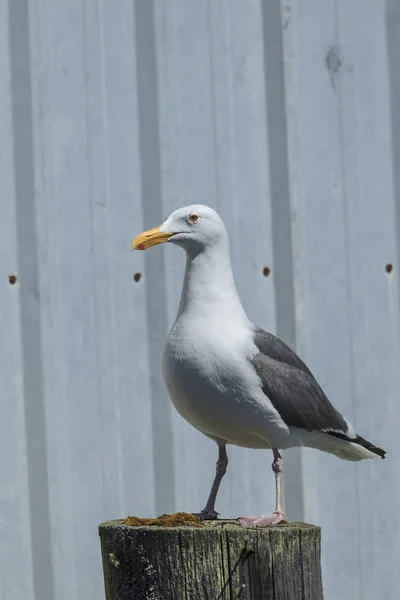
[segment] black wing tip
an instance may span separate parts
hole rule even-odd
[[[384,450],[378,447],[373,447],[369,449],[383,459],[387,458],[386,457],[387,452]]]
[[[383,459],[386,458],[386,451],[381,448],[374,446],[372,443],[358,435],[354,441],[368,450],[372,452]]]
[[[385,459],[386,457],[387,452],[384,450],[380,448],[376,448],[375,451],[382,459]]]
[[[387,458],[386,457],[386,451],[381,448],[375,446],[370,442],[364,438],[358,435],[354,438],[351,438],[346,434],[342,432],[331,430],[325,430],[325,432],[336,437],[347,440],[347,441],[358,444],[383,459]]]

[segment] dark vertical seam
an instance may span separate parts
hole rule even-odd
[[[232,574],[233,576],[232,570],[231,557],[230,552],[229,537],[227,532],[223,532],[225,533],[225,538],[227,550],[227,556],[228,574],[229,592],[229,596],[230,600],[233,600],[233,587]]]
[[[236,122],[234,115],[235,102],[233,64],[233,53],[230,49],[227,55],[227,73],[228,79],[227,108],[229,123],[228,127],[230,146],[230,156],[229,160],[230,168],[230,173],[232,181],[232,204],[233,220],[230,222],[234,232],[234,239],[236,243],[239,238],[238,232],[239,224],[237,217],[237,202],[238,198],[236,188],[237,179],[236,175],[237,171],[236,167],[237,163],[236,134]],[[229,1],[224,3],[224,9],[227,39],[229,48],[233,40],[231,21],[230,16]],[[230,245],[231,254],[233,258],[233,264],[237,264],[238,260],[238,244],[235,243]],[[231,493],[228,497],[231,498]]]
[[[188,593],[188,592],[187,569],[186,571],[187,565],[185,559],[183,548],[183,541],[182,539],[183,535],[182,531],[178,531],[178,539],[179,551],[182,563],[182,568],[184,575],[185,598],[184,600],[190,600]],[[186,531],[185,534],[186,536]]]
[[[52,565],[49,490],[46,441],[43,358],[41,327],[38,251],[37,245],[34,163],[33,117],[32,103],[29,16],[27,0],[9,0],[9,7],[13,148],[16,206],[16,231],[18,247],[19,278],[21,283],[20,294],[20,307],[25,424],[27,472],[29,495],[31,541],[34,595],[39,600],[54,600],[54,586]]]
[[[210,10],[210,0],[207,0],[207,20],[208,30],[209,52],[210,89],[211,119],[212,138],[214,158],[213,159],[213,168],[215,188],[215,205],[219,210],[220,192],[220,181],[218,164],[217,141],[218,140],[216,121],[217,117],[216,113],[215,88],[215,80],[213,68],[213,45],[212,26]]]
[[[271,540],[271,533],[269,530],[268,534],[269,540],[269,547],[271,558],[271,570],[270,570],[272,582],[273,599],[271,600],[279,600],[276,596],[276,585],[275,568],[275,564],[273,548],[273,540]]]
[[[291,225],[291,208],[287,138],[286,99],[284,75],[284,61],[281,8],[279,2],[261,2],[262,18],[265,84],[267,123],[267,131],[272,229],[273,271],[277,335],[294,348],[296,347],[296,331],[293,262],[293,247]],[[302,479],[301,450],[296,450],[289,459]],[[304,519],[304,498],[301,492],[301,515]]]
[[[175,505],[173,449],[171,411],[165,388],[160,375],[161,369],[160,360],[167,330],[165,261],[151,251],[145,253],[145,281],[147,302],[148,342],[151,399],[153,455],[154,459],[155,499],[156,511],[161,514],[173,509]],[[142,206],[144,222],[150,226],[157,225],[163,221],[162,208],[160,141],[158,106],[158,97],[154,3],[149,1],[134,0],[134,31],[135,37],[138,113]]]
[[[220,530],[219,535],[220,546],[221,558],[221,563],[222,579],[221,584],[222,586],[221,590],[220,597],[222,600],[225,593],[226,584],[227,586],[228,582],[229,581],[225,581],[225,572],[224,557],[225,559],[223,544],[225,536],[225,532]]]
[[[335,91],[339,129],[340,157],[340,162],[341,178],[343,183],[342,188],[345,242],[346,288],[347,323],[348,333],[350,373],[351,395],[352,418],[356,420],[355,385],[354,376],[354,351],[351,308],[352,304],[351,271],[351,263],[349,249],[349,243],[350,237],[349,232],[348,221],[346,179],[347,170],[344,155],[344,147],[343,120],[341,108],[341,82],[340,73],[338,73]],[[360,514],[357,510],[356,521],[356,537],[358,577],[357,577],[359,597],[363,597],[360,586],[362,586],[361,577],[361,550],[359,541],[360,535]],[[340,41],[338,27],[338,6],[336,0],[334,4],[335,14],[335,45],[338,50],[340,59]],[[360,495],[358,470],[354,469],[354,474],[356,501],[357,506],[360,506]]]
[[[400,266],[400,108],[399,110],[400,102],[400,6],[397,0],[386,0],[386,31],[388,63],[388,72],[390,96],[391,134],[393,165],[393,181],[395,200],[396,237],[397,255],[397,273],[399,272]],[[400,286],[398,286],[398,304],[400,308]]]
[[[303,551],[303,547],[302,545],[303,541],[303,537],[302,532],[299,528],[298,532],[299,536],[299,557],[300,567],[302,586],[302,599],[306,600],[306,592],[305,573],[304,568]],[[307,539],[305,539],[304,541],[305,545],[307,543]]]
[[[283,65],[283,45],[280,7],[279,3],[262,3],[262,13],[264,45],[264,61],[267,119],[268,127],[267,134],[272,221],[272,239],[274,258],[274,266],[275,298],[278,332],[285,340],[294,346],[296,341],[295,326],[294,289],[292,255],[291,211],[288,158],[285,89]]]
[[[194,597],[202,592],[200,584],[198,577],[197,568],[197,560],[196,535],[195,531],[193,529],[192,533],[193,549],[193,555],[192,553],[193,560],[193,578],[194,586],[196,586],[192,589],[192,593]],[[184,600],[190,600],[192,599],[188,598]]]
[[[88,209],[90,221],[90,252],[91,274],[91,283],[95,344],[96,369],[95,386],[95,390],[97,401],[99,419],[98,424],[100,434],[103,438],[103,432],[105,425],[103,406],[103,390],[100,381],[99,331],[101,331],[98,312],[99,311],[96,291],[95,268],[96,259],[94,226],[93,195],[92,177],[93,173],[91,158],[91,151],[89,137],[89,112],[88,97],[89,77],[88,50],[84,38],[83,43],[83,67],[85,91],[85,104],[84,108],[85,118],[85,155],[87,156],[88,182]],[[104,469],[104,462],[101,460],[101,467],[100,471],[101,475],[102,496],[103,504],[105,499],[106,479]],[[84,37],[87,25],[87,10],[84,1],[81,6],[82,12],[82,22]]]
[[[105,203],[106,207],[110,206],[111,191],[110,180],[109,149],[109,127],[107,115],[107,81],[106,83],[107,72],[105,54],[105,44],[104,17],[101,2],[98,2],[99,18],[100,63],[101,91],[100,101],[102,106],[102,129],[104,136],[104,151],[103,155],[105,190]],[[119,396],[115,400],[115,413],[117,433],[116,438],[117,453],[119,465],[122,465],[122,456],[123,454],[121,432],[121,425],[122,413]],[[125,483],[121,468],[120,467],[118,479],[119,504],[123,508],[125,493]],[[110,318],[112,330],[115,326],[115,305],[113,301],[112,293],[110,288],[108,295],[108,299],[110,311]],[[112,349],[112,357],[114,364],[118,364],[117,343],[114,336],[111,341]],[[114,389],[118,391],[118,387],[116,379],[115,372],[113,372],[113,383]],[[112,226],[109,218],[107,224],[107,235]]]

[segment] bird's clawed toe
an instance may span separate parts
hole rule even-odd
[[[191,513],[199,517],[201,521],[210,520],[217,520],[219,515],[219,513],[215,511],[210,511],[202,510],[201,512],[197,513]]]

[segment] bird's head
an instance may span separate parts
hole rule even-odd
[[[197,253],[227,238],[225,226],[220,216],[212,209],[203,205],[194,205],[181,208],[172,213],[161,225],[155,228],[144,232],[135,237],[131,244],[132,250],[144,250],[152,246],[167,242],[170,242],[180,246],[190,253]]]

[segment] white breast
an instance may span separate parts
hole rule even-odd
[[[215,439],[241,446],[256,448],[270,447],[271,438],[275,438],[276,431],[287,429],[280,417],[262,390],[260,381],[252,366],[246,357],[255,351],[251,332],[248,327],[229,329],[222,329],[217,318],[214,322],[198,319],[194,322],[182,316],[175,324],[167,340],[163,360],[163,372],[166,385],[175,408],[186,420],[203,433]]]

